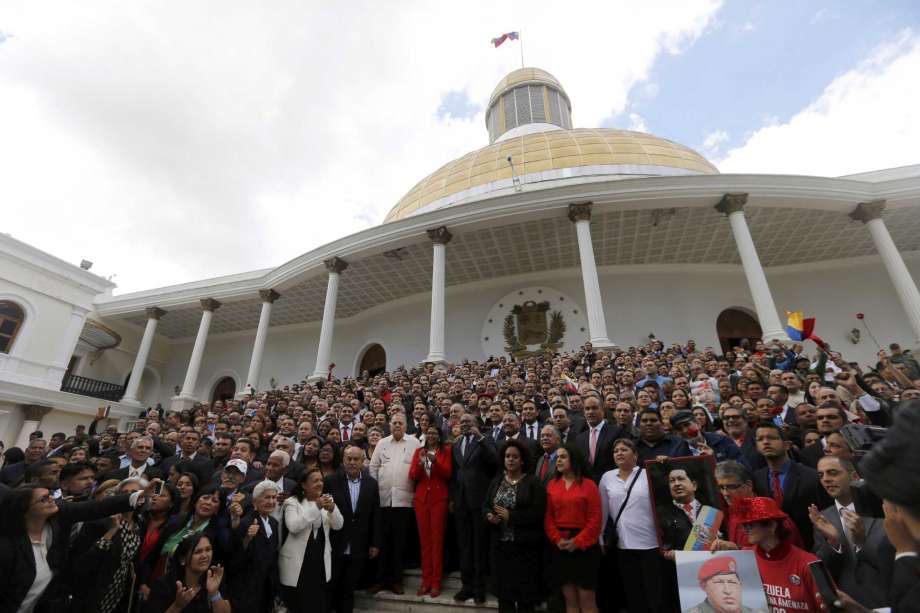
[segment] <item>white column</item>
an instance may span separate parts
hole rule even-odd
[[[243,390],[237,393],[238,398],[244,396],[247,386],[255,390],[259,389],[259,379],[261,371],[263,354],[270,320],[273,302],[280,297],[280,293],[270,290],[260,290],[259,294],[262,301],[261,312],[254,343],[247,377]]]
[[[616,347],[615,343],[609,340],[596,266],[590,229],[591,203],[569,204],[569,218],[575,225],[585,297],[590,340],[593,346],[599,348]]]
[[[750,290],[761,328],[763,341],[782,340],[789,340],[784,328],[780,321],[776,307],[744,215],[743,208],[747,200],[747,193],[724,194],[720,203],[715,206],[716,210],[728,216],[742,265]]]
[[[445,353],[445,297],[446,275],[446,244],[451,240],[452,236],[445,226],[426,231],[433,244],[433,259],[431,297],[430,328],[429,353],[423,362],[427,363],[442,364],[446,362]]]
[[[125,393],[120,402],[140,406],[137,396],[143,374],[154,338],[159,319],[167,312],[156,307],[150,307],[146,309],[147,321],[144,333],[140,343],[136,357]]]
[[[183,385],[178,398],[185,401],[197,401],[195,394],[199,372],[205,349],[208,334],[213,314],[222,304],[215,299],[201,299],[201,305],[203,310],[198,331]]]
[[[346,261],[338,257],[334,257],[324,261],[328,274],[327,288],[315,367],[313,373],[308,380],[313,382],[328,378],[334,330],[334,324],[337,299],[337,291],[340,275],[348,266]]]
[[[850,215],[852,219],[862,221],[868,229],[877,250],[896,290],[913,332],[915,346],[920,344],[920,293],[893,240],[882,217],[886,201],[880,200],[867,203],[860,203]]]
[[[27,405],[22,407],[23,418],[23,422],[18,436],[15,445],[21,449],[25,450],[29,443],[29,436],[34,432],[39,429],[44,416],[51,411],[51,407],[45,407],[37,405]],[[45,432],[46,439],[50,437],[50,433]]]

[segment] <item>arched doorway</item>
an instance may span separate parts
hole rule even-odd
[[[743,308],[729,308],[722,311],[717,318],[717,333],[723,353],[730,351],[740,343],[742,339],[747,339],[752,344],[762,338],[762,329],[756,317]]]
[[[212,403],[217,400],[225,401],[233,399],[236,392],[236,383],[233,377],[225,376],[218,380],[218,381],[215,385],[211,400]]]
[[[385,371],[386,367],[386,354],[384,348],[379,344],[371,344],[366,350],[361,359],[357,375],[361,376],[366,370],[371,377],[375,376]]]

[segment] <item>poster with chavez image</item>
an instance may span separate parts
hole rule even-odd
[[[761,578],[758,569],[754,552],[749,550],[716,552],[686,551],[676,551],[677,573],[681,612],[686,613],[765,613],[769,610]]]
[[[660,546],[666,550],[708,551],[713,540],[719,537],[724,518],[725,504],[719,492],[715,476],[715,459],[710,455],[669,458],[665,461],[649,460],[645,465],[649,483]]]

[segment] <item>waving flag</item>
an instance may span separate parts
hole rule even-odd
[[[578,388],[574,380],[569,377],[564,373],[560,375],[560,379],[565,389],[566,393],[571,394],[578,394]]]
[[[507,40],[517,40],[519,37],[519,33],[516,31],[512,31],[514,32],[504,33],[499,37],[491,39],[491,43],[497,48]]]
[[[824,341],[814,334],[815,318],[805,318],[802,311],[798,311],[792,312],[786,311],[787,319],[786,331],[791,340],[800,342],[807,340],[812,340],[818,345],[823,348],[825,345]]]

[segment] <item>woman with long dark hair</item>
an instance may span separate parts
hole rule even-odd
[[[324,481],[319,467],[306,470],[289,498],[284,501],[282,509],[284,525],[288,533],[279,553],[279,575],[283,600],[292,611],[313,610],[324,613],[328,607],[327,585],[331,577],[331,548],[330,531],[343,528],[344,520],[331,495],[323,493]]]
[[[149,586],[166,572],[180,542],[190,534],[203,532],[209,536],[213,551],[213,557],[219,561],[223,559],[229,545],[229,534],[228,527],[218,520],[225,502],[217,485],[209,484],[199,490],[191,501],[191,510],[187,513],[174,516],[165,524],[157,541],[148,555],[139,578],[140,586]]]
[[[547,535],[554,549],[553,574],[561,585],[567,613],[597,613],[596,594],[595,595],[600,555],[598,541],[601,528],[601,503],[597,485],[588,477],[589,471],[587,461],[575,445],[570,443],[557,451],[556,466],[557,475],[547,484],[547,503],[544,526]]]
[[[335,474],[338,470],[341,463],[341,454],[339,446],[330,440],[326,440],[320,447],[318,454],[318,466],[324,478]]]
[[[159,496],[153,497],[145,510],[140,513],[138,519],[141,544],[136,562],[136,570],[141,598],[146,599],[149,595],[149,586],[143,584],[141,572],[149,561],[149,556],[154,550],[160,538],[163,529],[170,518],[180,513],[180,494],[174,485],[165,483]]]
[[[507,439],[499,451],[503,469],[492,482],[486,494],[483,514],[490,527],[490,545],[493,591],[498,598],[500,613],[528,613],[534,611],[543,591],[542,570],[543,525],[546,512],[546,493],[539,480],[532,472],[532,459],[525,443],[518,439]]]
[[[175,561],[168,573],[156,581],[151,587],[150,596],[141,609],[142,613],[231,613],[230,602],[224,598],[221,592],[224,570],[221,565],[212,565],[214,560],[212,542],[206,534],[199,532],[187,535],[177,546],[175,552]]]
[[[434,425],[430,425],[425,434],[425,445],[415,450],[410,463],[409,479],[416,483],[413,504],[417,520],[421,549],[422,583],[417,593],[418,596],[429,594],[434,598],[440,595],[443,569],[444,535],[448,509],[448,484],[452,471],[452,454],[450,444],[442,443],[440,430]]]
[[[143,492],[108,497],[104,500],[79,502],[55,501],[48,489],[31,483],[11,490],[0,505],[0,611],[29,613],[37,608],[70,611],[69,564],[69,540],[72,527],[77,522],[94,520],[131,510],[140,502],[152,486]]]

